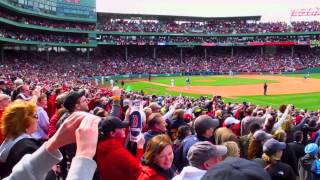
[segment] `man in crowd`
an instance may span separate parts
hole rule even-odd
[[[210,142],[206,141],[200,141],[202,142],[198,142],[191,146],[188,152],[187,157],[188,160],[190,165],[186,167],[183,168],[180,174],[174,177],[173,180],[195,179],[201,179],[201,177],[205,174],[207,170],[215,166],[215,165],[223,160],[223,156],[226,155],[228,150],[226,146],[220,145],[214,145]]]

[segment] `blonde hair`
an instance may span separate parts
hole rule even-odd
[[[286,135],[287,135],[285,131],[283,129],[280,129],[276,130],[273,136],[273,138],[279,141],[280,142],[285,142],[286,140]]]
[[[144,159],[147,165],[148,164],[154,164],[156,156],[160,154],[168,145],[172,146],[172,143],[169,137],[170,136],[164,135],[158,135],[156,136],[155,136],[148,142],[145,153],[144,154]]]
[[[265,153],[263,153],[262,156],[262,160],[268,165],[276,164],[279,159],[280,161],[280,158],[279,158],[274,155],[272,155],[270,156]]]
[[[222,144],[226,146],[228,150],[226,156],[225,154],[225,158],[230,156],[233,157],[237,157],[239,156],[239,152],[240,150],[237,143],[233,141],[229,141],[225,142]]]
[[[1,126],[2,134],[3,134],[5,138],[10,138],[14,139],[27,131],[25,130],[33,124],[36,119],[35,120],[34,115],[36,112],[36,106],[34,103],[22,100],[16,100],[8,106],[5,110],[1,119]]]

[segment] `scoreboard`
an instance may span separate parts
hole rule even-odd
[[[37,12],[59,16],[67,17],[80,18],[92,19],[96,19],[96,0],[6,0],[20,7],[31,10]]]

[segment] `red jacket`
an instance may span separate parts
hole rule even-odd
[[[166,178],[160,175],[157,171],[152,168],[148,166],[142,166],[142,169],[140,174],[137,180],[166,180]]]
[[[48,130],[48,136],[51,137],[55,134],[57,130],[56,125],[59,119],[57,111],[50,119],[49,121]]]
[[[143,154],[143,149],[138,149],[137,153],[137,157],[134,157],[124,146],[121,142],[121,140],[110,138],[105,140],[98,143],[96,158],[97,157],[96,163],[97,162],[99,172],[102,179],[103,180],[136,180],[141,171],[140,158]]]
[[[56,100],[57,96],[58,95],[54,94],[50,96],[47,103],[47,109],[48,117],[50,118],[55,114],[57,110],[56,105]]]

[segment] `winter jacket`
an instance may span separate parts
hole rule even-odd
[[[312,163],[317,159],[317,158],[308,154],[306,154],[306,155],[300,158],[298,163],[299,177],[300,180],[317,180],[316,176],[311,172]]]

